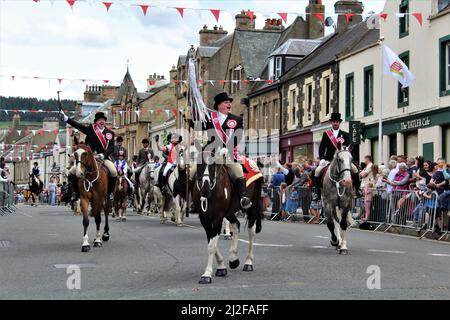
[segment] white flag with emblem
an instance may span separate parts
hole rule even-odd
[[[387,46],[383,45],[384,65],[383,70],[384,68],[384,74],[391,75],[397,78],[400,83],[401,83],[403,88],[409,87],[415,80],[415,78],[403,61]]]

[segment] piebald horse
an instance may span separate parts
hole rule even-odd
[[[216,159],[212,157],[211,153],[203,152],[202,155],[203,159],[197,166],[196,178],[194,178],[194,185],[192,189],[192,199],[206,233],[208,244],[208,260],[206,268],[199,282],[201,284],[208,284],[212,282],[212,277],[213,258],[215,257],[218,265],[215,275],[223,277],[227,275],[227,270],[224,263],[224,259],[219,251],[218,242],[221,231],[224,218],[230,222],[233,234],[230,252],[229,263],[230,268],[235,270],[239,265],[238,251],[239,229],[240,224],[235,214],[240,210],[240,200],[235,189],[226,165],[216,163]],[[262,185],[262,177],[247,187],[247,196],[252,200],[252,206],[246,212],[248,223],[249,244],[248,251],[244,266],[243,271],[253,271],[253,244],[256,233],[260,232],[262,228],[261,219],[260,197]]]
[[[32,172],[29,177],[29,189],[31,193],[32,202],[31,206],[35,206],[37,207],[39,203],[39,196],[43,190],[43,184]]]
[[[351,211],[354,194],[352,183],[351,172],[352,156],[348,147],[339,147],[335,154],[333,159],[324,175],[322,187],[322,197],[325,216],[327,220],[327,226],[331,233],[331,245],[336,247],[339,251],[339,253],[344,255],[348,254],[346,235],[347,228],[352,225],[353,221]]]
[[[182,226],[184,216],[187,206],[186,184],[188,180],[187,175],[186,163],[184,155],[184,148],[180,147],[178,150],[178,163],[173,172],[169,176],[167,185],[168,191],[167,195],[163,195],[159,187],[155,186],[154,188],[155,196],[160,214],[160,223],[164,224],[167,219],[166,213],[172,209],[174,212],[174,220],[177,226]],[[155,170],[155,179],[157,179],[159,172],[162,168],[162,165]]]
[[[74,153],[76,165],[76,175],[79,179],[78,183],[80,194],[80,203],[83,216],[83,224],[84,230],[82,242],[82,252],[88,252],[90,248],[88,236],[89,216],[89,205],[91,205],[91,210],[90,214],[95,218],[96,228],[96,237],[94,241],[94,247],[102,247],[102,241],[108,241],[110,236],[109,234],[108,215],[111,211],[111,203],[107,200],[108,184],[108,169],[98,160],[95,157],[89,146],[83,145],[74,146],[75,150]],[[102,209],[105,215],[105,223],[103,235],[100,234],[101,214]]]
[[[118,170],[118,176],[115,187],[114,192],[114,202],[113,200],[114,212],[116,217],[116,221],[126,221],[126,211],[128,204],[128,188],[129,188],[127,180],[125,179],[123,171]]]

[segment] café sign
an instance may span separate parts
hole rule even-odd
[[[405,121],[400,123],[400,129],[401,131],[419,128],[425,127],[430,125],[431,124],[431,120],[430,117],[424,117],[422,118]]]

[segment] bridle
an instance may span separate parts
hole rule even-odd
[[[336,184],[336,187],[339,198],[340,197],[344,195],[346,188],[344,184],[343,189],[342,194],[340,191],[341,182],[343,182],[344,178],[341,179],[342,174],[347,171],[351,172],[351,167],[342,169],[341,168],[339,160],[339,154],[343,152],[347,152],[351,154],[349,150],[346,149],[338,151],[335,155],[335,157],[337,164],[337,170],[338,168],[337,176],[332,177],[331,171],[331,165],[328,171],[328,173],[329,179]]]
[[[90,192],[92,188],[94,183],[99,179],[99,171],[98,164],[95,158],[94,159],[95,166],[96,170],[95,171],[84,171],[83,182],[84,188],[86,192]],[[86,170],[86,168],[90,167],[90,166],[80,160],[77,153],[75,153],[75,159],[76,165],[80,164],[84,166]],[[92,180],[87,179],[87,175],[90,174],[94,174],[92,173],[96,173],[96,178]],[[82,153],[86,153],[87,155],[91,155],[93,156],[92,152],[89,152],[83,149],[85,151]],[[81,159],[81,154],[80,157]]]
[[[202,179],[202,188],[206,180],[210,182],[211,182],[210,175],[208,168],[210,164],[208,162],[210,161],[206,161],[206,167],[201,177]],[[201,196],[200,201],[201,199],[201,208],[203,212],[206,212],[208,208],[208,198],[206,197]],[[214,172],[214,178],[211,185],[210,186],[210,191],[214,190],[215,187],[217,182],[217,169],[215,169]],[[198,177],[196,183],[197,188],[200,192],[201,190],[199,183],[200,177]],[[212,156],[212,152],[206,151],[202,152],[204,153],[209,152]]]

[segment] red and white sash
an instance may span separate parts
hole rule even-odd
[[[175,163],[173,153],[175,150],[175,146],[172,142],[170,145],[170,146],[167,162],[172,164]]]
[[[105,136],[104,138],[103,134],[98,127],[99,126],[93,125],[93,129],[101,143],[105,151],[106,151],[107,147],[108,147],[109,141],[106,141]]]
[[[338,150],[339,150],[338,146],[338,142],[342,143],[340,144],[342,145],[344,141],[343,140],[340,136],[338,139],[335,138],[332,130],[330,129],[326,131],[326,132],[329,138],[333,144],[337,151]]]
[[[216,112],[212,112],[211,115],[214,127],[217,134],[223,143],[226,145],[228,144],[229,138],[223,129],[218,118],[218,113]],[[233,153],[234,157],[236,160],[240,160],[240,156],[238,150],[238,146],[235,146]]]

